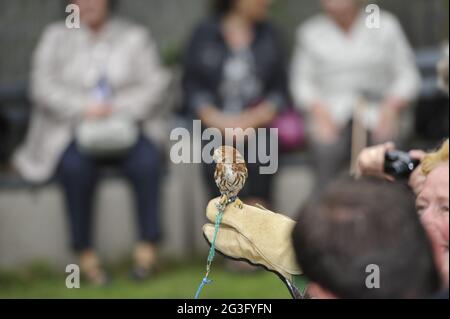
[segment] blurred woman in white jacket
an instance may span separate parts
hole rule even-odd
[[[92,208],[100,168],[106,165],[112,165],[120,169],[129,180],[135,193],[138,222],[139,243],[136,247],[134,273],[138,278],[147,277],[155,261],[155,246],[160,237],[160,228],[158,224],[159,152],[149,135],[142,128],[156,107],[169,79],[158,60],[156,48],[146,29],[112,16],[110,0],[72,0],[72,4],[79,5],[81,25],[79,29],[69,29],[63,22],[50,25],[45,30],[34,55],[31,74],[31,96],[34,106],[29,134],[24,144],[18,151],[14,160],[16,168],[27,181],[42,182],[56,176],[63,186],[70,224],[72,248],[79,254],[81,270],[87,279],[96,284],[103,284],[106,278],[93,248],[92,237]],[[82,150],[77,140],[77,133],[83,122],[101,122],[112,117],[129,121],[139,134],[129,149],[113,156],[104,156],[100,158]]]
[[[363,8],[364,0],[320,0],[324,13],[312,18],[299,28],[292,70],[291,89],[298,105],[304,109],[309,117],[312,141],[312,146],[318,173],[317,190],[322,189],[347,164],[350,157],[351,135],[353,113],[361,98],[366,101],[365,114],[362,121],[363,126],[369,133],[371,142],[378,143],[399,138],[399,119],[402,112],[415,97],[420,85],[420,77],[414,62],[414,56],[398,21],[391,13],[380,11],[379,27],[368,24],[370,18]]]

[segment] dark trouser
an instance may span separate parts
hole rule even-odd
[[[159,176],[159,154],[157,148],[145,137],[141,136],[135,146],[126,154],[119,158],[104,160],[95,159],[79,151],[75,143],[71,144],[62,156],[57,173],[63,187],[70,225],[72,246],[75,251],[85,250],[92,247],[92,214],[94,197],[101,168],[105,166],[115,166],[125,175],[130,182],[134,191],[138,222],[139,241],[157,242],[160,238],[160,230],[158,218]]]
[[[352,126],[348,125],[341,133],[335,142],[330,144],[325,144],[317,142],[312,142],[312,150],[313,158],[316,174],[316,179],[315,190],[313,193],[315,197],[319,197],[326,189],[329,183],[331,182],[346,171],[350,169],[351,151],[351,144]]]

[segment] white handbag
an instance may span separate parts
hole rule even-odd
[[[122,154],[132,148],[138,140],[139,130],[135,122],[122,117],[114,117],[96,120],[86,120],[80,124],[76,131],[76,141],[80,150],[90,155],[102,157],[106,156]]]

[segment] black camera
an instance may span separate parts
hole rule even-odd
[[[420,165],[420,160],[412,159],[410,155],[407,153],[399,151],[388,151],[385,155],[385,160],[384,169],[385,173],[397,178],[408,179],[416,168]]]

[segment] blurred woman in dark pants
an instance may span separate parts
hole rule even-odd
[[[226,128],[261,128],[268,127],[279,111],[288,104],[287,79],[284,61],[284,53],[280,38],[275,29],[267,20],[271,0],[214,0],[214,15],[206,19],[196,28],[188,45],[184,63],[184,88],[186,106],[195,117],[200,119],[205,128],[218,128],[223,134]],[[260,174],[260,163],[249,163],[249,181],[240,196],[248,205],[256,202],[270,206],[270,188],[273,176]],[[211,195],[218,195],[213,176],[214,166],[205,164],[204,170]],[[256,136],[257,141],[262,136]]]
[[[160,237],[160,228],[158,224],[159,152],[150,135],[143,131],[144,123],[148,121],[152,110],[156,107],[169,79],[159,62],[156,48],[146,29],[111,15],[112,2],[105,0],[72,0],[72,4],[79,5],[81,24],[80,29],[70,29],[63,23],[58,22],[47,27],[34,55],[31,84],[32,99],[35,105],[30,130],[26,141],[15,156],[15,164],[22,176],[31,182],[43,182],[56,174],[63,187],[69,217],[72,247],[78,255],[82,273],[90,282],[100,285],[105,283],[106,277],[93,246],[92,236],[93,204],[100,169],[105,166],[113,166],[119,169],[130,182],[134,192],[137,214],[138,243],[134,253],[135,265],[133,273],[139,279],[146,278],[154,267],[156,244]],[[140,132],[120,154],[96,156],[82,147],[78,133],[83,125],[97,125],[93,133],[98,132],[98,124],[108,123],[108,119],[113,119],[118,123],[127,123],[128,130]],[[113,139],[122,136],[108,136]]]

